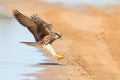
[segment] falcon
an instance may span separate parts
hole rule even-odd
[[[36,46],[37,44],[38,48],[43,48],[50,52],[52,56],[57,58],[59,60],[63,58],[63,55],[58,55],[52,47],[51,44],[56,40],[61,38],[63,36],[58,32],[53,32],[52,30],[52,26],[53,25],[49,24],[43,20],[37,15],[32,15],[31,18],[26,16],[20,12],[16,9],[14,11],[13,9],[13,14],[17,21],[25,27],[32,33],[34,37],[36,42],[20,42],[31,46]]]

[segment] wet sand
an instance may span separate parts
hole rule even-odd
[[[42,67],[48,68],[43,72],[42,72],[35,74],[28,74],[25,76],[35,76],[40,80],[119,80],[120,78],[120,56],[119,52],[120,52],[119,48],[120,38],[120,9],[119,11],[120,6],[116,6],[112,7],[113,6],[106,7],[107,11],[103,10],[97,10],[90,6],[85,6],[86,10],[71,9],[63,8],[60,7],[61,4],[51,4],[43,2],[33,1],[35,0],[29,0],[29,4],[26,4],[28,0],[23,0],[19,1],[14,1],[14,6],[13,3],[9,2],[4,2],[0,3],[2,5],[6,7],[7,11],[11,14],[12,9],[17,9],[21,11],[23,13],[29,16],[35,13],[36,13],[49,23],[53,24],[54,28],[54,30],[58,31],[63,34],[63,40],[58,40],[52,45],[56,51],[57,52],[64,55],[65,57],[62,61],[58,61],[50,56],[49,54],[45,54],[49,59],[48,58],[49,65],[43,64],[44,65],[37,64],[39,65],[35,65],[35,67],[39,67],[44,66]],[[65,65],[53,65],[53,63],[60,63]]]

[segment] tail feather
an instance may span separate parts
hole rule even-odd
[[[35,42],[21,42],[19,43],[25,44],[31,46],[35,46],[39,43]]]

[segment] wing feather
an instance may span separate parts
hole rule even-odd
[[[45,32],[49,34],[49,33],[53,32],[51,30],[52,25],[47,23],[40,18],[39,18],[37,14],[30,17],[34,20],[34,21],[36,24],[41,25],[41,29],[43,30],[44,34]]]
[[[16,19],[17,19],[19,23],[26,27],[27,27],[27,28],[34,36],[36,40],[36,41],[40,41],[41,40],[47,35],[52,33],[51,29],[51,25],[47,23],[40,18],[39,19],[38,15],[34,15],[30,17],[32,18],[30,18],[24,15],[17,10],[15,10],[17,9],[13,10],[13,14]]]
[[[37,32],[37,28],[38,26],[33,20],[19,12],[18,10],[13,10],[13,14],[16,19],[17,19],[19,23],[28,28],[28,29],[34,36],[37,41],[37,39],[39,37],[36,36]]]
[[[29,27],[33,26],[37,27],[37,26],[34,22],[33,20],[19,12],[18,10],[13,10],[13,14],[18,21],[24,26]]]

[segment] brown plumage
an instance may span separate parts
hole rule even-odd
[[[43,46],[44,45],[50,44],[57,39],[59,39],[61,36],[62,35],[56,32],[53,32],[51,28],[52,28],[52,25],[47,23],[40,18],[39,19],[38,15],[35,15],[31,16],[31,18],[28,17],[22,14],[22,13],[15,9],[14,11],[13,9],[13,14],[16,19],[17,19],[19,23],[26,27],[33,35],[36,41],[36,42],[40,42]]]

